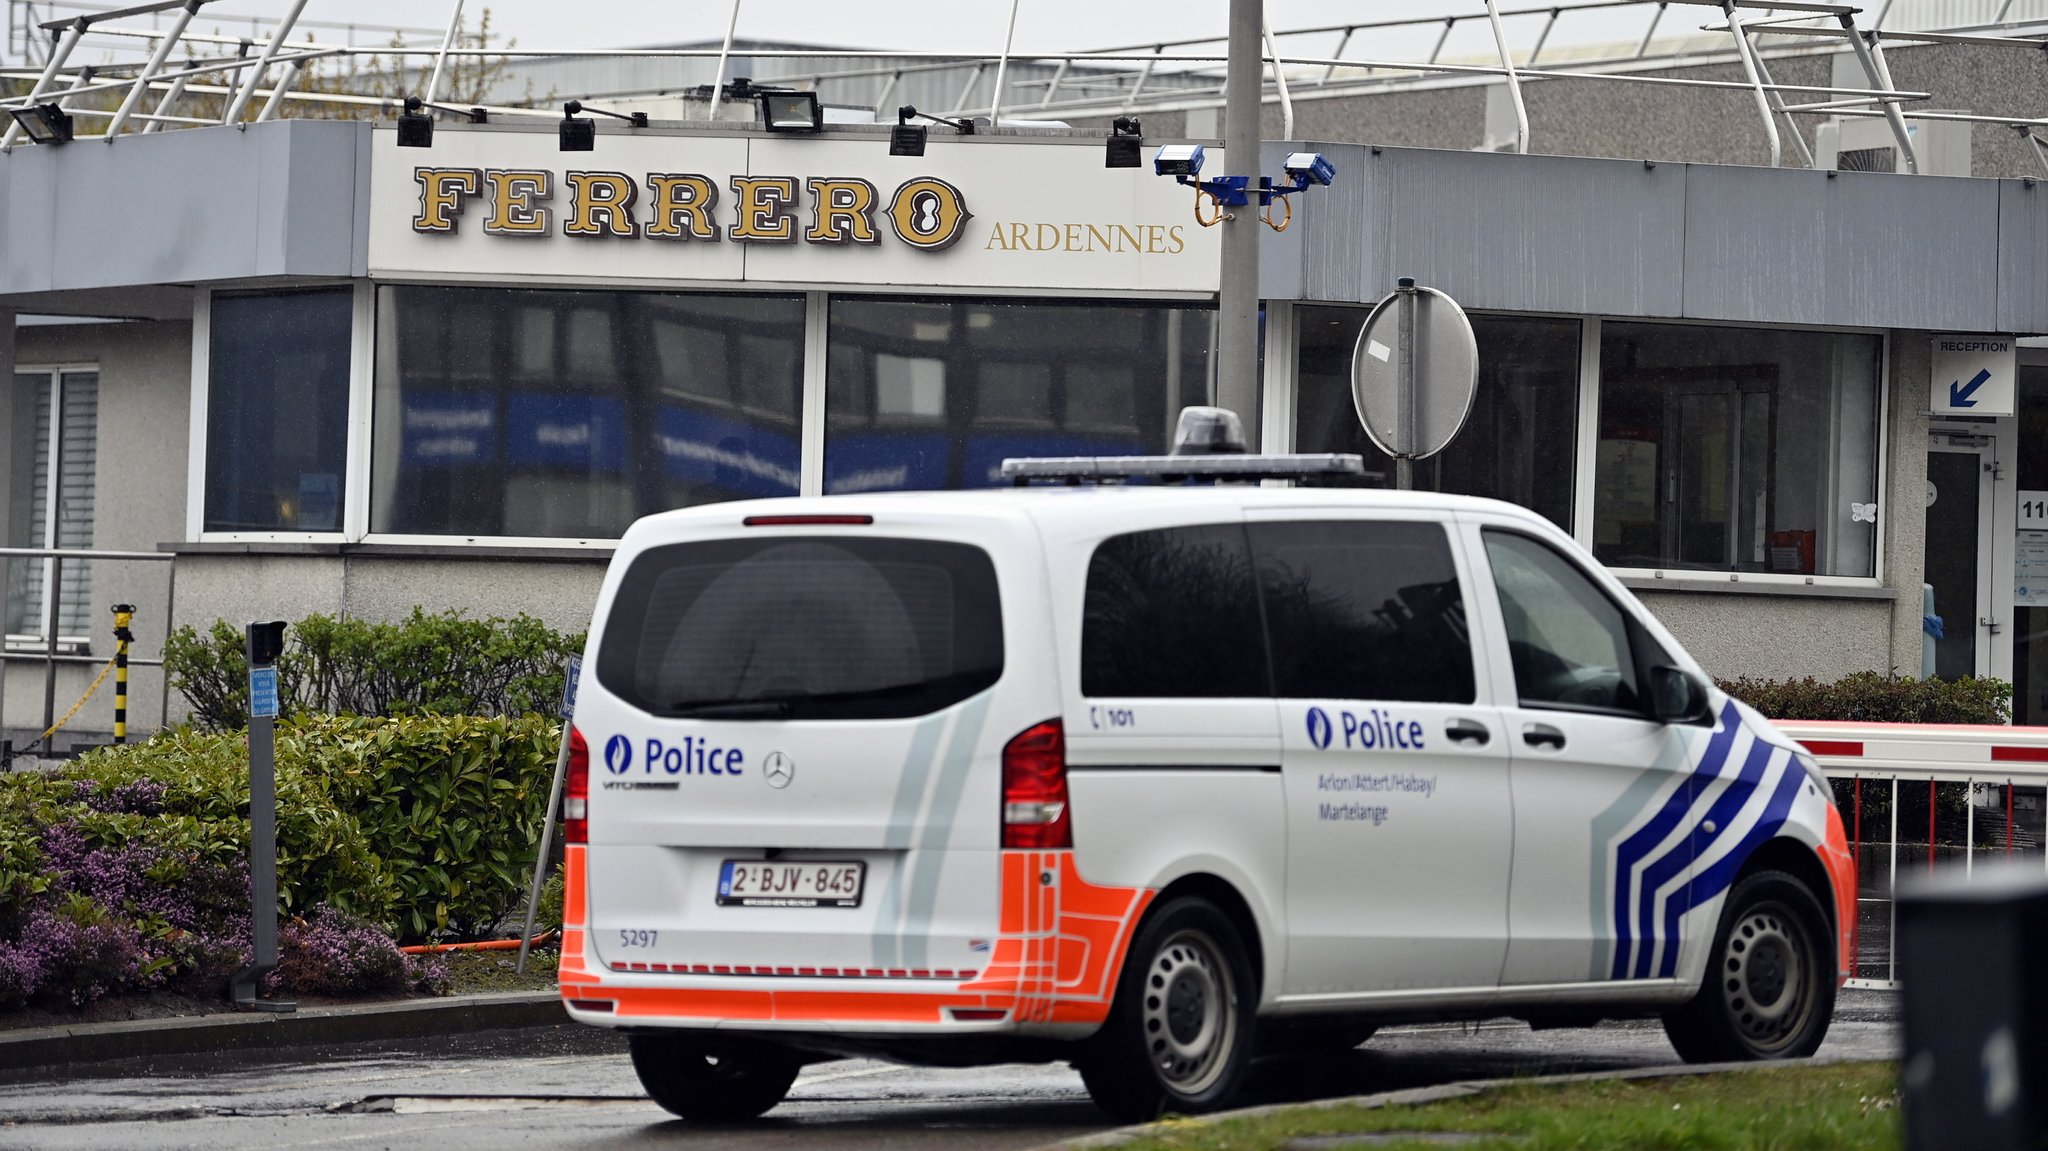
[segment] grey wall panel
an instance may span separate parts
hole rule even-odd
[[[1996,329],[1998,185],[1991,181],[1860,173],[1831,178],[1825,172],[1694,165],[1687,173],[1684,315],[1695,318],[1771,323],[1979,330]]]
[[[1319,146],[1339,162],[1339,183],[1308,194],[1322,199],[1306,217],[1298,246],[1305,299],[1360,302],[1377,299],[1403,274],[1446,291],[1470,308],[1678,316],[1680,310],[1685,171],[1679,166],[1468,152]]]
[[[2048,332],[2048,188],[2037,182],[2003,181],[1999,184],[1997,307],[1998,329],[2008,332],[2031,333]]]
[[[356,177],[370,125],[344,122],[286,121],[235,128],[195,129],[102,141],[80,141],[60,148],[20,147],[0,161],[0,226],[0,292],[55,291],[156,283],[185,283],[284,275],[348,277],[355,266],[357,219],[368,211]]]

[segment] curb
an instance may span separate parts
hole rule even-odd
[[[0,1033],[0,1071],[39,1070],[61,1065],[128,1058],[424,1037],[557,1024],[568,1020],[557,991],[452,996],[440,999],[310,1008],[288,1013],[228,1012],[216,1015],[75,1025]]]
[[[1124,1146],[1144,1137],[1237,1119],[1264,1117],[1294,1111],[1312,1111],[1343,1107],[1367,1109],[1431,1103],[1481,1094],[1502,1087],[1558,1085],[1594,1081],[1668,1078],[1792,1067],[1867,1062],[1874,1060],[1813,1057],[1799,1060],[1670,1065],[1543,1076],[1464,1081],[1364,1095],[1255,1106],[1194,1116],[1184,1116],[1109,1130],[1035,1148],[1029,1151],[1097,1151]]]

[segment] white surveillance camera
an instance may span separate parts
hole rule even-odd
[[[1204,153],[1201,145],[1167,145],[1159,148],[1154,159],[1155,174],[1163,176],[1198,176],[1203,166]]]
[[[1332,183],[1335,173],[1334,167],[1321,153],[1297,152],[1287,156],[1283,166],[1286,175],[1298,182],[1326,186]]]

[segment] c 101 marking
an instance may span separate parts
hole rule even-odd
[[[1135,727],[1135,715],[1131,709],[1105,707],[1090,705],[1090,725],[1097,730]]]
[[[658,935],[657,930],[643,929],[623,929],[618,931],[620,948],[650,948],[655,946]]]

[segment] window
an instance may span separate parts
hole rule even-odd
[[[26,370],[15,373],[12,424],[9,546],[37,548],[91,548],[94,536],[98,379],[96,370]],[[47,642],[47,604],[44,597],[55,564],[52,559],[22,557],[9,562],[6,630],[10,641]],[[74,646],[84,645],[91,631],[91,562],[74,559],[62,565],[57,602],[57,633]]]
[[[1257,591],[1244,527],[1238,523],[1139,532],[1113,537],[1100,544],[1090,561],[1085,594],[1082,643],[1082,693],[1098,697],[1232,698],[1270,696],[1271,686]]]
[[[1490,530],[1483,535],[1505,625],[1519,699],[1522,707],[1642,713],[1643,707],[1625,614],[1575,566],[1548,546],[1526,536]]]
[[[1251,524],[1249,532],[1265,603],[1277,695],[1286,698],[1329,698],[1470,704],[1476,696],[1473,663],[1460,586],[1443,527],[1429,523],[1336,521]]]
[[[1879,356],[1883,342],[1876,336],[1811,332],[1608,322],[1602,326],[1599,443],[1595,477],[1594,550],[1600,561],[1616,567],[1696,569],[1867,577],[1875,573]]]
[[[379,288],[371,527],[378,533],[614,539],[637,517],[672,508],[734,498],[792,495],[798,490],[804,303],[802,297],[396,286]]]
[[[925,540],[776,537],[702,542],[653,548],[637,559],[620,584],[596,668],[601,682],[632,705],[657,715],[737,719],[886,719],[927,714],[977,694],[997,682],[1004,664],[1002,616],[993,564],[985,552],[969,545]]]
[[[999,300],[907,300],[835,297],[830,304],[825,492],[966,488],[1001,484],[1001,460],[1015,456],[1156,454],[1166,452],[1180,407],[1207,402],[1213,312],[1192,308],[1095,302],[1076,304]]]
[[[276,531],[339,532],[342,528],[352,316],[352,288],[259,295],[216,295],[212,298],[209,349],[204,530],[211,531]]]
[[[1578,397],[1580,321],[1564,319],[1472,315],[1479,356],[1479,378],[1473,407],[1465,427],[1444,451],[1415,465],[1414,484],[1422,489],[1502,499],[1527,507],[1570,531]],[[1300,348],[1295,442],[1298,452],[1354,452],[1366,458],[1366,486],[1392,486],[1394,462],[1371,442],[1357,417],[1350,386],[1352,358],[1368,309],[1303,306],[1297,310]]]

